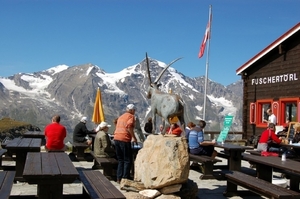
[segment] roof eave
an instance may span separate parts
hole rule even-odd
[[[253,64],[264,56],[272,50],[277,46],[294,34],[300,30],[300,23],[299,23],[296,25],[273,42],[268,46],[244,64],[236,70],[236,75],[241,75],[244,70],[245,70]]]

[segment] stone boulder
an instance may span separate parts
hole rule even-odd
[[[145,188],[152,189],[159,189],[168,186],[176,184],[186,183],[188,179],[189,173],[189,160],[187,140],[183,137],[178,137],[158,135],[149,135],[143,144],[143,148],[138,152],[135,162],[135,166],[134,181],[144,184]]]

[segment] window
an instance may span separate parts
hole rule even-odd
[[[272,99],[268,99],[258,100],[255,102],[251,102],[250,104],[249,115],[250,121],[249,119],[250,124],[256,124],[257,128],[258,127],[264,128],[267,127],[267,123],[263,121],[268,119],[269,116],[266,111],[271,108],[272,112],[275,114],[277,121],[277,125],[280,125],[285,126],[287,122],[299,122],[300,118],[300,99],[298,98],[280,98],[279,101],[275,101]]]
[[[280,121],[281,125],[282,124],[287,122],[285,121],[294,122],[298,121],[297,105],[299,100],[297,99],[299,98],[282,98],[284,99],[280,99],[280,105],[281,107],[280,112],[281,112],[280,114],[282,117]]]
[[[264,122],[264,120],[268,120],[269,115],[267,114],[267,110],[271,108],[272,103],[272,99],[269,99],[265,100],[257,100],[257,123],[256,123],[258,127],[266,127],[266,122]]]

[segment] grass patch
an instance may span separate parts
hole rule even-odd
[[[0,132],[5,131],[16,128],[17,127],[30,125],[29,123],[18,121],[16,121],[10,118],[2,118],[0,121]]]

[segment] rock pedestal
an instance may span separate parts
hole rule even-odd
[[[178,184],[186,183],[188,179],[189,173],[189,157],[187,147],[188,147],[186,139],[183,137],[171,137],[160,135],[149,135],[143,144],[143,148],[139,151],[134,165],[135,165],[134,181],[138,182],[144,185],[145,188],[150,189],[159,189],[168,186]]]

